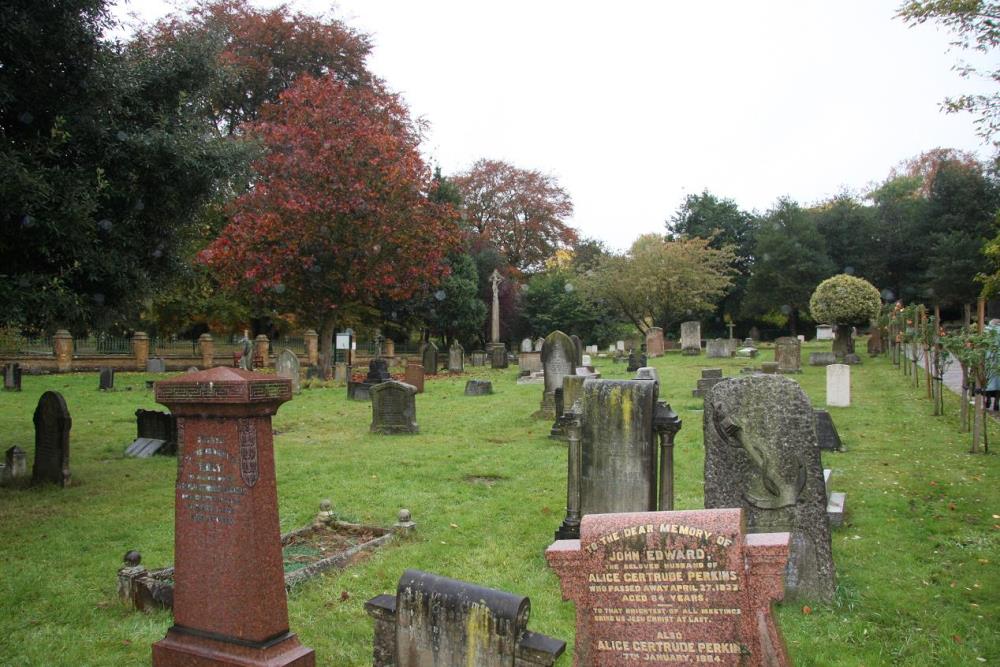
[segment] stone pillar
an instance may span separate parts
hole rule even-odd
[[[133,334],[132,341],[132,348],[136,371],[145,371],[149,355],[149,337],[145,332],[137,331]]]
[[[153,667],[187,667],[193,665],[295,667],[314,667],[314,651],[302,646],[289,630],[278,509],[271,417],[292,396],[290,380],[226,367],[219,367],[155,383],[156,401],[168,407],[177,420],[178,464],[175,500],[174,622],[163,639],[153,644]]]
[[[309,365],[313,366],[317,366],[319,362],[318,340],[319,336],[315,330],[309,329],[304,334],[305,346]]]
[[[67,330],[59,329],[53,336],[53,342],[54,352],[56,359],[58,372],[70,372],[72,369],[73,345],[73,337]]]
[[[254,340],[254,367],[257,367],[258,363],[260,368],[266,368],[269,364],[269,340],[267,336],[263,334],[259,334]]]
[[[394,342],[391,338],[386,338],[383,342],[383,356],[391,358],[395,356]]]
[[[214,363],[214,341],[212,337],[209,333],[204,333],[199,337],[198,344],[201,355],[203,368],[207,370],[213,367]]]

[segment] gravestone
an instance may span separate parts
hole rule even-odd
[[[469,396],[477,396],[488,395],[493,393],[492,383],[488,380],[472,379],[467,381],[465,386],[464,395]]]
[[[541,352],[528,351],[530,352],[521,352],[518,356],[518,367],[522,374],[528,374],[543,371],[541,359]]]
[[[415,387],[404,383],[390,380],[373,386],[370,390],[373,417],[370,429],[371,433],[386,434],[417,433],[415,398],[417,391]]]
[[[879,355],[883,352],[882,345],[882,339],[880,334],[878,328],[873,327],[869,334],[869,337],[866,345],[869,356],[874,357]]]
[[[574,333],[570,337],[574,344],[575,352],[574,366],[578,367],[583,365],[582,361],[583,355],[583,346],[582,339]]]
[[[114,390],[114,378],[115,372],[113,368],[107,367],[100,368],[99,379],[99,390],[106,391]]]
[[[658,357],[663,355],[665,350],[663,331],[661,327],[651,327],[646,335],[646,352],[649,357]]]
[[[630,351],[628,356],[626,372],[636,372],[640,368],[648,366],[648,360],[646,355],[642,353],[637,353],[634,351]]]
[[[464,349],[458,341],[454,341],[449,349],[448,364],[448,371],[454,373],[464,373]]]
[[[821,450],[842,450],[842,443],[835,425],[829,412],[821,409],[815,409],[815,424],[817,435],[818,445]]]
[[[417,570],[406,570],[398,581],[396,595],[380,595],[366,602],[365,609],[375,623],[372,667],[550,667],[565,650],[565,642],[527,631],[531,600],[525,597]]]
[[[752,326],[748,334],[748,338],[751,342],[760,341],[761,337],[760,331],[757,326]]]
[[[520,352],[529,352],[533,351],[533,343],[532,339],[528,338],[524,338],[521,342],[520,348]]]
[[[425,374],[434,375],[438,373],[439,366],[438,355],[438,350],[436,346],[433,342],[429,341],[425,344],[422,354],[422,366],[423,364]]]
[[[707,358],[726,358],[730,357],[730,346],[728,340],[717,338],[706,341],[706,354]]]
[[[6,485],[11,484],[15,484],[28,477],[26,454],[19,446],[12,446],[6,450],[4,464],[0,478],[0,484]]]
[[[21,391],[22,383],[22,369],[18,363],[13,362],[4,365],[4,390],[9,391]]]
[[[587,345],[585,349],[586,354],[595,355],[599,354],[599,349],[598,345]]]
[[[681,323],[681,342],[682,354],[692,356],[701,355],[701,339],[700,322],[696,321],[690,321]]]
[[[831,601],[835,587],[835,570],[832,557],[826,493],[816,435],[814,411],[801,387],[795,381],[780,375],[751,375],[730,379],[715,386],[706,402],[704,415],[705,469],[704,500],[706,508],[743,507],[749,531],[754,533],[786,531],[791,533],[791,545],[786,577],[786,590],[790,598]]]
[[[147,359],[146,368],[146,372],[153,373],[161,373],[166,372],[166,365],[164,359],[157,357],[155,358]]]
[[[424,370],[422,364],[411,361],[407,363],[405,371],[405,383],[414,387],[417,393],[423,393],[424,389]]]
[[[534,351],[539,352],[543,350],[545,339],[544,337],[540,337],[535,340],[534,345]]]
[[[778,372],[785,373],[797,373],[801,372],[801,341],[794,337],[779,337],[775,342],[775,354],[774,361],[778,364],[777,368]]]
[[[489,352],[491,364],[491,368],[496,369],[506,369],[508,366],[509,360],[506,348],[500,345],[498,345],[491,348]]]
[[[618,340],[615,344],[615,349],[620,352],[624,352],[625,350],[625,342],[622,340]]]
[[[72,421],[63,397],[59,392],[47,391],[39,399],[33,418],[35,430],[35,450],[32,474],[32,484],[54,483],[65,487],[70,483],[71,475],[69,465],[70,450],[69,439]]]
[[[702,369],[701,378],[698,380],[696,389],[693,390],[692,395],[696,398],[704,398],[713,387],[724,380],[722,369]]]
[[[827,374],[826,381],[826,405],[832,407],[850,407],[851,403],[850,372],[850,366],[846,364],[831,364],[826,367]]]
[[[388,370],[388,363],[385,358],[377,357],[369,361],[369,369],[364,382],[373,385],[390,380],[391,376]]]
[[[818,325],[816,328],[816,340],[820,341],[833,340],[835,337],[834,329],[832,325]]]
[[[637,369],[635,379],[638,380],[646,380],[653,381],[659,388],[660,379],[656,368],[647,366]]]
[[[581,366],[587,368],[591,371],[593,371],[593,363],[592,358],[589,353],[585,353],[582,357]]]
[[[555,404],[556,416],[550,431],[549,437],[555,439],[563,439],[566,434],[563,421],[565,414],[582,395],[582,390],[586,377],[578,375],[564,375],[563,380],[563,386],[555,390]]]
[[[488,355],[485,351],[481,350],[477,350],[470,353],[470,364],[473,366],[485,366],[488,359]]]
[[[826,366],[837,363],[836,355],[831,352],[812,352],[809,356],[809,366]]]
[[[126,448],[125,455],[140,458],[147,458],[155,454],[170,455],[176,454],[177,448],[177,427],[176,420],[173,415],[164,412],[139,409],[135,411],[137,430],[137,438]]]
[[[292,350],[285,348],[279,354],[275,363],[275,372],[278,377],[290,380],[293,393],[301,393],[300,363],[298,358]]]
[[[576,348],[571,338],[564,333],[558,330],[549,334],[545,341],[542,352],[542,361],[544,373],[544,388],[540,411],[540,416],[549,419],[555,419],[555,389],[562,386],[563,376],[575,374],[575,368]]]
[[[779,363],[775,361],[770,362],[762,362],[761,365],[760,372],[766,374],[775,374],[779,372]]]
[[[156,401],[167,406],[177,420],[179,451],[175,496],[173,624],[164,638],[153,645],[153,667],[189,667],[195,665],[285,666],[314,667],[314,651],[301,646],[289,627],[278,510],[271,418],[280,405],[293,397],[289,380],[234,368],[221,367],[156,382]]]
[[[555,541],[545,552],[547,562],[559,578],[563,598],[576,604],[575,665],[582,667],[617,667],[642,664],[712,664],[745,667],[785,667],[791,664],[771,606],[783,598],[782,578],[789,553],[789,533],[744,534],[740,508],[665,512],[604,514],[583,517],[580,540]]]

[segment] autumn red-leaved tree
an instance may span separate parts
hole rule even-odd
[[[536,171],[521,169],[502,161],[481,159],[466,172],[453,177],[453,181],[462,194],[468,231],[480,245],[492,245],[515,271],[524,272],[541,269],[545,260],[552,256],[558,248],[570,246],[577,241],[577,233],[565,223],[573,211],[572,201],[567,192],[561,188],[554,177]]]
[[[411,120],[403,103],[376,84],[350,87],[333,79],[303,76],[281,96],[280,103],[265,105],[260,120],[248,126],[251,134],[260,138],[267,154],[255,167],[258,178],[251,190],[232,203],[231,220],[220,236],[201,253],[200,259],[214,269],[226,286],[248,291],[282,311],[298,314],[303,322],[314,323],[320,328],[324,367],[330,367],[333,333],[340,313],[359,307],[372,306],[383,298],[403,300],[448,274],[443,259],[458,241],[457,215],[452,206],[428,200],[431,176],[419,153],[420,128]]]

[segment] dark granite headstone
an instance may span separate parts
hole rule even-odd
[[[818,445],[821,450],[840,450],[842,447],[842,443],[835,425],[829,412],[821,409],[815,409],[815,417]]]
[[[525,597],[416,570],[405,570],[398,583],[396,596],[381,595],[368,601],[364,609],[376,620],[372,667],[546,667],[552,665],[565,650],[565,642],[527,631],[531,600]]]
[[[783,376],[759,374],[733,378],[716,385],[706,401],[703,419],[705,450],[704,500],[706,508],[743,507],[749,531],[757,533],[784,531],[792,533],[790,555],[786,575],[786,589],[790,598],[830,601],[835,590],[835,570],[832,556],[826,494],[816,433],[814,411],[800,384]]]
[[[449,349],[448,364],[448,371],[454,373],[460,373],[464,372],[464,349],[458,341],[454,341]]]
[[[40,398],[33,416],[35,431],[35,455],[32,476],[32,484],[54,483],[64,486],[68,485],[71,477],[69,465],[70,448],[69,437],[72,421],[63,397],[59,392],[47,391]]]
[[[436,375],[439,369],[438,352],[436,345],[429,340],[425,345],[422,352],[422,364],[424,368],[425,374]]]
[[[161,373],[166,372],[166,366],[165,362],[162,358],[156,357],[158,358],[152,358],[147,360],[146,368],[146,372],[155,373]]]
[[[4,370],[4,390],[9,391],[21,391],[22,380],[22,369],[18,363],[14,362],[5,365]]]
[[[382,358],[374,358],[369,363],[369,369],[366,377],[365,382],[372,384],[378,384],[390,380],[391,376],[388,370],[388,364],[386,359]]]
[[[492,381],[475,379],[471,379],[466,382],[464,393],[467,396],[479,396],[493,394]]]
[[[639,368],[646,367],[648,363],[647,355],[643,353],[639,353],[633,350],[629,352],[626,372],[637,372]]]
[[[100,369],[99,382],[99,390],[103,390],[106,391],[114,389],[114,380],[115,372],[113,368],[106,367]]]
[[[137,427],[137,437],[125,451],[125,455],[140,458],[147,458],[155,454],[170,455],[176,454],[177,446],[177,427],[176,420],[171,414],[152,410],[139,409],[135,412]]]
[[[545,339],[542,351],[542,362],[544,373],[544,388],[540,411],[540,416],[550,419],[556,418],[555,403],[555,389],[562,386],[564,375],[575,375],[575,366],[576,348],[571,338],[561,331],[554,331]]]
[[[583,366],[583,349],[584,347],[581,338],[575,334],[569,336],[573,342],[576,352],[574,363],[574,367],[578,367]]]
[[[415,417],[415,396],[417,391],[414,386],[400,382],[390,380],[373,386],[370,390],[373,417],[370,429],[371,433],[387,434],[418,433],[418,428]]]
[[[293,393],[300,393],[301,389],[300,367],[300,363],[298,358],[292,350],[285,348],[279,353],[275,362],[275,371],[277,376],[291,381],[292,389]]]

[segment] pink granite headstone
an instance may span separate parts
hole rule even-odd
[[[576,638],[574,662],[575,667],[614,667],[651,664],[700,664],[780,667],[791,664],[771,610],[772,603],[783,597],[783,576],[788,553],[789,533],[745,534],[741,509],[708,510],[587,515],[582,520],[580,540],[557,540],[545,552],[549,564],[560,578],[563,596],[576,604]]]

